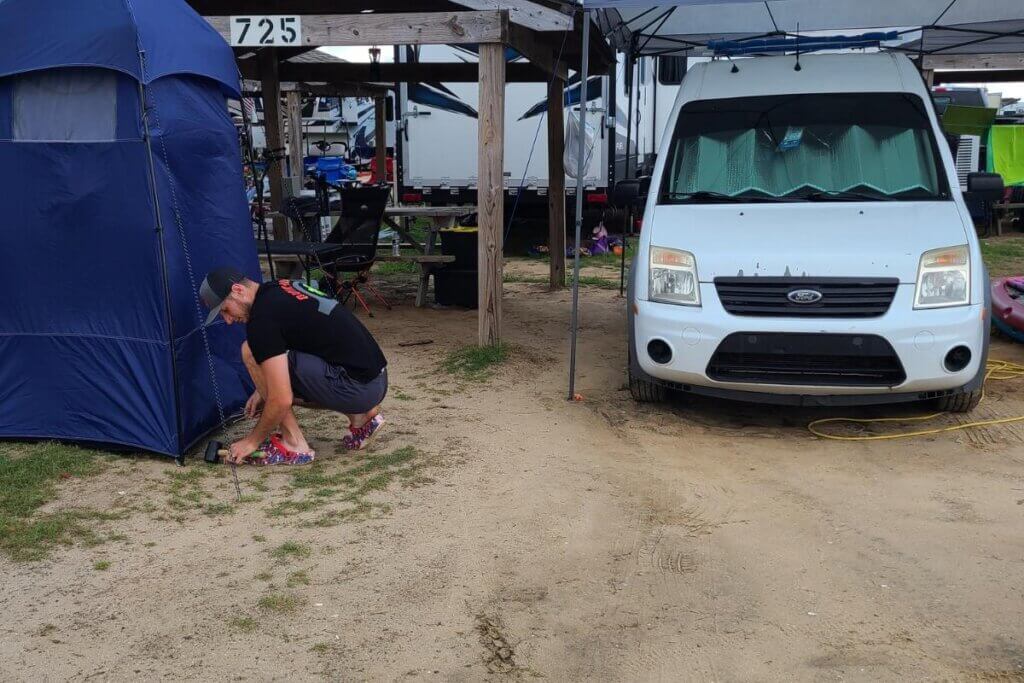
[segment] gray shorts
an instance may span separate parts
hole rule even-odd
[[[288,351],[289,372],[294,395],[303,401],[348,415],[366,413],[381,403],[387,393],[388,382],[386,369],[370,382],[364,383],[351,378],[343,367],[332,365],[318,356],[296,351]]]

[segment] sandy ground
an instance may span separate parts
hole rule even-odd
[[[310,498],[288,472],[240,471],[246,501],[225,515],[173,508],[173,464],[158,458],[121,458],[99,476],[66,482],[51,509],[69,505],[120,506],[131,514],[105,527],[114,539],[100,546],[59,549],[47,562],[14,564],[0,557],[0,678],[7,680],[251,679],[266,680],[532,679],[567,680],[1024,680],[1024,424],[903,441],[843,443],[818,440],[804,431],[807,420],[830,414],[697,400],[656,407],[634,405],[624,387],[624,312],[616,291],[586,289],[582,305],[580,403],[566,403],[568,294],[518,282],[507,287],[504,333],[514,348],[511,360],[485,383],[459,382],[436,367],[447,352],[476,338],[476,312],[413,309],[408,286],[398,293],[401,305],[368,321],[390,357],[393,392],[385,407],[390,426],[364,460],[410,445],[418,451],[415,471],[366,496],[368,510],[313,527],[326,511],[352,508],[327,496],[323,507],[270,517],[275,505]],[[299,419],[308,424],[327,474],[362,461],[338,454],[341,422],[307,413]],[[981,418],[1024,413],[1020,383],[1003,383],[977,413]],[[206,500],[226,506],[235,498],[229,479],[212,474],[199,480]],[[295,598],[291,614],[259,608],[258,601],[271,593]],[[269,551],[287,540],[304,544],[310,556],[273,559]],[[1022,347],[998,344],[992,355],[1023,362]],[[309,581],[286,585],[297,570]],[[111,562],[106,572],[93,569],[98,559]]]

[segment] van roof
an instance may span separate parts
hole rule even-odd
[[[910,60],[902,54],[887,52],[874,53],[810,54],[800,56],[801,70],[795,71],[796,59],[795,55],[744,58],[732,61],[718,60],[694,65],[683,82],[683,99],[688,100],[813,93],[860,92],[911,92],[926,99],[929,95],[920,75]],[[735,64],[737,72],[732,71]]]

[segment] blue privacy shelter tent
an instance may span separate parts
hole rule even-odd
[[[50,438],[123,446],[178,456],[239,409],[251,388],[238,354],[244,332],[220,323],[207,328],[196,291],[208,268],[230,264],[259,281],[259,269],[244,192],[238,137],[227,110],[226,97],[239,97],[239,79],[230,47],[182,0],[0,0],[0,197],[0,434],[0,438]]]

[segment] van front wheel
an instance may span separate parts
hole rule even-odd
[[[980,402],[983,393],[981,389],[965,393],[961,393],[945,396],[938,399],[937,406],[940,411],[956,413],[968,413],[974,410]]]
[[[666,395],[666,391],[665,387],[650,381],[637,377],[631,371],[629,374],[629,387],[631,395],[635,401],[643,403],[655,403],[664,401]]]

